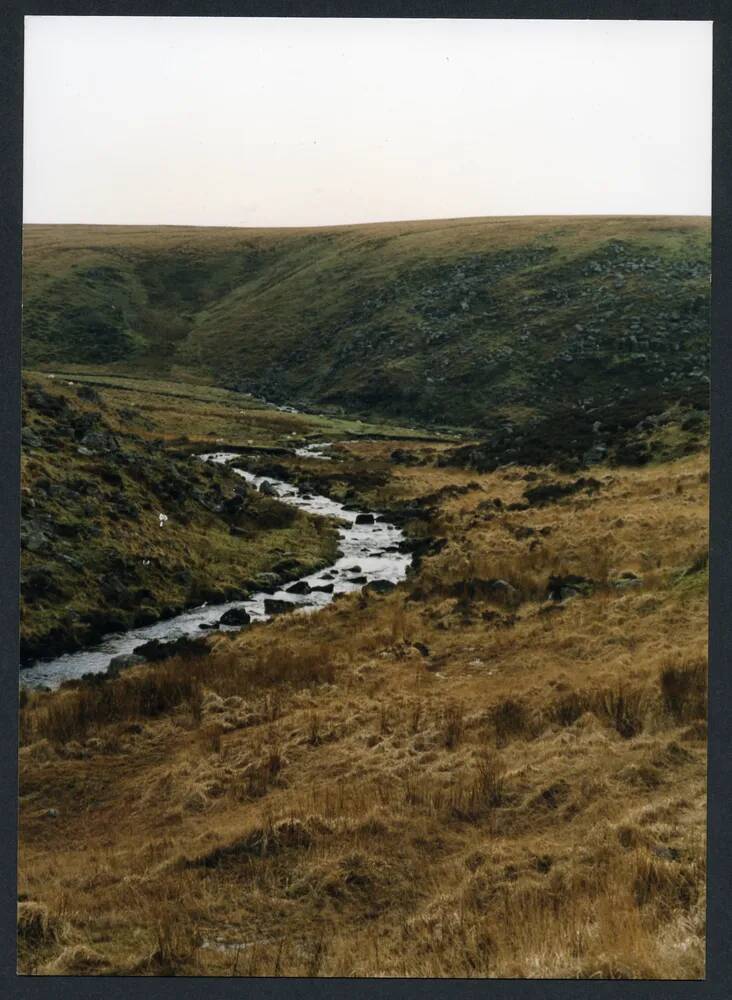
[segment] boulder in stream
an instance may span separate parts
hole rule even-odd
[[[177,639],[170,641],[164,641],[153,639],[136,647],[133,652],[150,662],[158,662],[174,656],[192,657],[209,655],[209,648],[203,637],[196,639],[186,636],[182,636]]]
[[[243,626],[249,624],[251,620],[249,613],[243,608],[231,608],[223,614],[219,620],[218,624],[232,626]]]
[[[384,579],[380,579],[369,582],[364,589],[369,592],[382,593],[387,593],[394,589],[396,585],[394,582]]]
[[[357,515],[355,520],[355,524],[359,525],[361,524],[365,525],[369,525],[374,524],[375,520],[374,515],[370,513],[361,513]]]
[[[267,615],[276,615],[289,612],[295,610],[297,606],[294,602],[270,598],[266,598],[264,602],[264,610]]]

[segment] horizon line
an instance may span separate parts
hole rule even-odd
[[[283,229],[288,230],[311,229],[328,229],[428,222],[466,222],[480,220],[506,220],[562,218],[566,219],[661,218],[711,219],[712,213],[644,212],[626,212],[578,213],[537,213],[494,215],[432,216],[420,218],[388,219],[334,223],[280,225],[274,224],[227,224],[178,222],[174,223],[142,222],[137,223],[117,222],[49,222],[23,221],[21,226],[70,227],[88,228],[95,227],[101,228],[214,229]]]

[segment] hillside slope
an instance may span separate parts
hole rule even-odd
[[[482,429],[579,408],[594,418],[626,406],[642,415],[660,412],[672,403],[706,405],[710,285],[710,224],[705,217],[542,217],[377,224],[306,230],[201,229],[170,227],[25,227],[25,364],[102,364],[129,371],[204,372],[218,383],[291,403]]]
[[[335,559],[338,535],[330,522],[294,509],[251,490],[230,470],[192,459],[195,438],[179,438],[179,449],[165,448],[163,396],[153,397],[143,406],[107,390],[26,375],[23,386],[22,547],[21,657],[24,664],[95,644],[105,634],[150,624],[206,601],[213,603],[241,599],[260,587],[259,574],[277,575],[283,580],[313,570]],[[222,417],[213,402],[204,411],[200,401],[188,397],[179,404],[187,410],[185,428],[191,434]],[[241,410],[240,427],[258,426]],[[166,513],[165,528],[159,521],[161,511]],[[253,411],[263,421],[266,414]]]

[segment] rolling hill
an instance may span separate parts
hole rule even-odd
[[[578,411],[603,420],[609,411],[628,410],[634,419],[660,412],[675,402],[704,409],[708,393],[710,274],[710,220],[702,217],[538,217],[468,219],[362,225],[317,229],[205,229],[174,227],[26,226],[24,245],[24,350],[26,366],[73,364],[137,373],[204,376],[217,384],[299,406],[482,430]]]

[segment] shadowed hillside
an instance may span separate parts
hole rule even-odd
[[[327,521],[297,511],[246,487],[242,480],[224,468],[193,460],[191,450],[211,447],[212,435],[204,436],[210,420],[225,428],[236,418],[253,435],[279,433],[277,428],[299,426],[294,418],[274,411],[241,409],[220,392],[179,388],[179,399],[151,392],[145,394],[48,379],[28,374],[23,383],[22,556],[21,658],[24,664],[96,644],[104,635],[169,619],[194,605],[242,599],[258,588],[260,575],[271,576],[273,570],[283,579],[331,562],[336,550],[337,534]],[[166,421],[192,436],[166,435]],[[165,528],[158,520],[165,511]]]
[[[542,217],[394,223],[319,229],[205,229],[165,227],[26,226],[24,341],[26,364],[112,365],[121,370],[208,374],[219,384],[290,403],[484,429],[578,411],[598,420],[628,410],[635,420],[665,410],[672,402],[704,408],[708,391],[710,227],[707,217]]]

